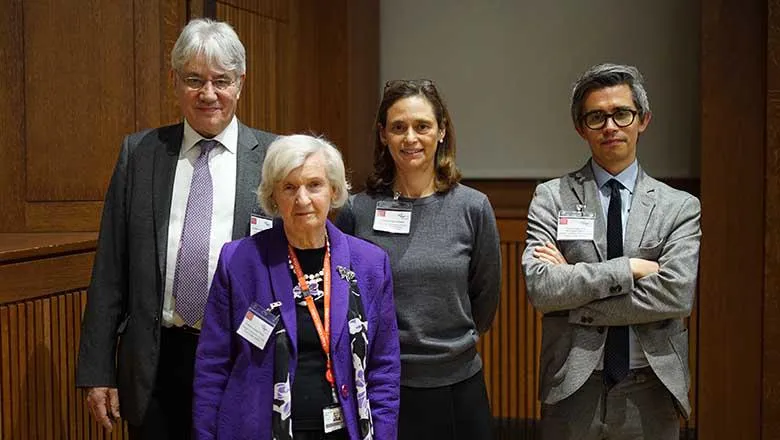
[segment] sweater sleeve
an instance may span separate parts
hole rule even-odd
[[[469,267],[469,294],[471,302],[472,314],[477,330],[481,333],[487,332],[492,324],[499,303],[501,280],[501,264],[500,241],[494,212],[487,197],[484,197],[478,216],[474,220],[474,244]]]

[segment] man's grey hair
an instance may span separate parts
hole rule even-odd
[[[573,85],[571,100],[571,116],[575,126],[580,127],[583,114],[583,104],[589,93],[595,90],[621,85],[628,85],[631,90],[634,104],[637,109],[640,121],[644,121],[646,115],[650,113],[650,105],[644,85],[644,78],[637,68],[633,66],[605,63],[593,66],[584,72]]]
[[[299,134],[299,135],[280,136],[269,146],[264,160],[262,172],[262,181],[258,189],[258,201],[265,212],[273,216],[279,216],[278,207],[273,198],[273,192],[276,185],[295,169],[303,165],[306,159],[315,154],[320,153],[325,158],[326,168],[325,172],[333,191],[333,197],[331,201],[331,208],[338,208],[344,205],[349,195],[350,186],[346,179],[345,168],[341,154],[334,145],[322,138]]]
[[[198,18],[190,21],[184,28],[178,38],[171,52],[171,63],[174,70],[181,73],[188,62],[199,56],[204,56],[209,65],[230,72],[235,72],[238,77],[245,74],[246,68],[246,53],[244,47],[235,31],[229,24],[205,18]]]

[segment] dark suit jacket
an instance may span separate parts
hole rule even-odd
[[[125,138],[106,196],[94,266],[82,325],[76,383],[80,387],[106,386],[119,388],[122,417],[132,424],[141,424],[154,386],[159,357],[161,320],[165,274],[169,215],[175,171],[183,135],[183,123],[131,134]],[[274,135],[249,128],[239,122],[237,157],[237,175],[233,232],[234,240],[248,235],[251,212],[257,205],[255,192],[260,182],[262,164],[267,147],[274,139]]]
[[[264,308],[274,301],[281,301],[281,319],[289,336],[291,360],[290,368],[291,384],[295,378],[298,354],[296,307],[292,292],[293,286],[288,267],[287,252],[288,242],[280,222],[274,228],[245,239],[229,243],[223,247],[206,309],[198,348],[194,383],[193,420],[196,440],[226,439],[271,439],[271,423],[274,392],[273,378],[275,343],[273,337],[262,351],[235,333],[253,302]],[[365,384],[370,404],[376,439],[396,439],[400,385],[400,350],[393,295],[392,275],[388,256],[381,248],[341,232],[328,222],[327,226],[331,252],[331,348],[337,392],[350,439],[359,439],[358,414],[350,332],[355,323],[348,321],[349,283],[339,276],[338,266],[348,268],[355,272],[364,308],[364,317],[367,323],[367,355],[365,369]]]

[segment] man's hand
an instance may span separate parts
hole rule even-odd
[[[118,392],[117,388],[100,387],[88,388],[88,394],[86,400],[87,405],[93,418],[109,432],[114,428],[112,422],[120,418]]]
[[[556,265],[563,264],[567,264],[567,262],[563,256],[558,250],[554,244],[550,242],[546,242],[544,246],[538,246],[534,248],[533,256],[538,259],[550,264]]]
[[[629,261],[632,274],[635,280],[642,278],[651,274],[658,273],[660,269],[659,263],[653,261],[636,258],[630,258]]]

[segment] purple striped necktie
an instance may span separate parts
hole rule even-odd
[[[173,294],[175,301],[175,311],[187,325],[192,326],[202,318],[209,291],[208,278],[210,238],[213,203],[213,185],[208,163],[209,154],[212,149],[220,144],[216,140],[202,139],[198,144],[202,150],[194,165],[193,172],[174,275]]]

